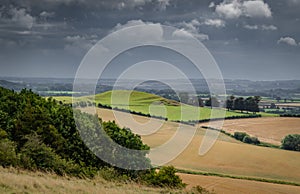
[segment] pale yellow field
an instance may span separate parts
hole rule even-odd
[[[283,107],[300,107],[300,103],[298,102],[299,103],[295,102],[297,103],[276,103],[276,106]]]
[[[271,179],[300,183],[300,152],[296,152],[270,148],[256,146],[239,142],[223,134],[220,134],[218,140],[209,152],[203,156],[198,155],[198,152],[205,130],[200,127],[195,135],[189,146],[174,160],[168,163],[180,169],[186,169],[195,171],[199,171],[219,173],[245,177],[251,177]],[[165,142],[174,134],[176,124],[171,122],[167,122],[163,125],[162,129],[151,135],[145,136],[141,136],[144,142],[151,146],[156,146]],[[104,120],[115,120],[111,110],[97,109],[98,115]],[[148,118],[141,117],[133,115],[134,119],[144,123]],[[133,129],[136,126],[126,126]],[[273,119],[283,119],[278,117]],[[242,119],[239,121],[243,121],[246,119]],[[90,108],[86,108],[87,111]]]
[[[137,115],[132,115],[134,123],[127,120],[131,118],[130,114],[118,111],[114,112],[118,114],[115,116],[112,110],[99,108],[96,108],[97,113],[100,118],[104,121],[116,121],[117,124],[122,127],[127,127],[134,130],[144,124],[143,129],[142,130],[149,131],[153,129],[150,127],[157,128],[162,122],[162,126],[154,133],[149,135],[142,135],[143,142],[147,144],[152,147],[155,147],[164,143],[170,139],[174,134],[178,128],[179,124],[174,122],[166,122],[162,120],[156,119],[152,119],[151,124],[146,122],[150,122],[150,118],[145,117]],[[224,141],[236,143],[240,144],[241,142],[227,136],[221,133],[218,138],[219,141]],[[91,107],[86,107],[79,109],[83,111],[92,114],[96,114]],[[201,129],[196,131],[196,135],[201,136],[205,134],[205,130]],[[184,126],[188,129],[192,127]]]
[[[245,177],[254,177],[272,179],[288,181],[300,183],[300,167],[299,163],[300,159],[300,152],[295,152],[282,150],[262,147],[246,144],[239,144],[222,141],[217,141],[210,151],[204,156],[197,155],[202,136],[195,136],[193,140],[186,150],[178,157],[169,164],[173,165],[178,168],[199,171],[211,172],[234,175]]]
[[[291,134],[300,134],[300,118],[284,117],[263,117],[261,118],[238,119],[230,120],[224,120],[224,124],[222,129],[232,134],[237,131],[241,132],[245,132],[250,135],[257,137],[261,141],[278,145],[280,145],[282,140],[286,135]],[[207,125],[206,123],[202,123],[201,126]]]

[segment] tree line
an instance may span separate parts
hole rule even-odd
[[[261,97],[259,96],[249,97],[245,98],[241,97],[236,97],[232,95],[226,101],[226,108],[229,110],[238,110],[242,112],[244,111],[248,112],[252,112],[254,113],[259,112],[259,103],[261,99]]]
[[[228,97],[225,103],[225,107],[229,110],[238,110],[242,112],[244,111],[248,112],[252,112],[254,113],[259,112],[259,105],[258,105],[262,97],[258,96],[251,96],[246,98],[240,97],[236,97],[232,95]],[[216,107],[220,107],[220,102],[218,98],[214,96],[210,96],[207,100],[204,100],[200,97],[195,96],[191,97],[186,93],[180,93],[180,102],[185,103],[190,105],[204,107],[202,106]]]

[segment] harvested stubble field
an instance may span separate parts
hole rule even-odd
[[[252,193],[259,194],[282,194],[286,193],[291,194],[300,194],[300,187],[298,186],[284,185],[269,183],[253,181],[228,178],[220,177],[209,176],[197,175],[178,173],[178,175],[182,178],[184,182],[188,184],[187,188],[191,188],[192,186],[199,185],[209,190],[212,190],[217,193],[224,194],[254,194]]]
[[[300,159],[300,153],[291,151],[256,146],[242,143],[223,134],[219,134],[219,137],[215,144],[209,152],[203,156],[198,155],[198,151],[204,135],[205,133],[205,129],[199,128],[189,146],[174,160],[169,163],[177,168],[186,170],[208,172],[231,175],[241,177],[251,177],[277,180],[300,183],[300,167],[299,163]],[[176,130],[177,123],[169,122],[165,122],[159,130],[150,135],[142,136],[143,141],[152,147],[160,145],[170,139]],[[128,113],[120,113],[117,121],[115,118],[111,110],[97,108],[97,114],[104,120],[114,120],[123,127],[124,123],[119,123],[120,117],[128,118]],[[130,115],[137,121],[144,124],[149,121],[149,118],[134,115]],[[90,107],[82,109],[87,112],[93,113]],[[137,126],[133,125],[127,127],[134,129]],[[281,119],[279,116],[273,119]],[[243,121],[246,119],[240,119]],[[157,122],[161,122],[159,119]]]
[[[263,117],[261,118],[240,119],[230,120],[224,120],[224,124],[222,129],[229,133],[234,134],[234,132],[245,132],[250,135],[257,137],[260,141],[269,143],[277,145],[281,145],[281,141],[287,134],[300,134],[300,118],[286,117]],[[202,123],[201,126],[204,126],[208,124]]]
[[[298,102],[294,102],[296,103],[276,103],[276,106],[283,107],[300,107],[300,103]]]

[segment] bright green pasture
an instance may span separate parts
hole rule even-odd
[[[167,117],[170,120],[196,120],[207,119],[211,117],[211,113],[212,109],[208,107],[197,107],[184,104],[180,104],[179,102],[172,100],[166,99],[162,97],[148,93],[136,91],[120,90],[114,90],[95,95],[95,101],[97,104],[100,103],[104,105],[109,105],[115,107],[126,109],[146,114],[150,113],[152,115]],[[213,113],[212,118],[221,118],[225,113],[225,117],[235,116],[248,115],[248,113],[242,113],[234,111],[227,111],[224,109],[218,108],[220,109],[214,109]],[[72,97],[66,96],[59,96],[54,98],[65,103],[72,103]],[[93,96],[85,96],[83,97],[75,98],[74,100],[75,102],[84,101],[94,102]],[[262,113],[266,116],[275,116],[272,114]]]

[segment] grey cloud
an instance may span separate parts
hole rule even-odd
[[[275,26],[273,25],[263,25],[261,26],[262,30],[271,30],[271,31],[279,29]]]
[[[7,24],[11,26],[24,28],[31,29],[36,19],[28,13],[26,9],[24,8],[20,8],[12,7],[7,11],[7,15],[6,17],[2,16],[4,15],[2,12],[1,17],[1,23]]]
[[[156,7],[160,10],[165,10],[172,0],[103,0],[99,1],[89,0],[26,0],[22,2],[18,2],[16,3],[23,6],[32,7],[38,6],[42,7],[43,5],[47,5],[50,7],[57,7],[62,5],[71,6],[78,5],[82,7],[95,8],[104,8],[112,10],[124,10],[128,9],[141,8],[146,5],[150,4],[155,5],[152,7]]]
[[[258,26],[256,25],[250,25],[246,24],[245,26],[244,24],[244,28],[252,30],[257,30],[258,28]]]
[[[10,59],[8,53],[12,53],[16,56],[20,56],[26,50],[29,66],[34,58],[37,64],[53,64],[52,57],[60,66],[77,68],[73,65],[80,62],[81,57],[91,46],[95,41],[99,40],[113,30],[123,27],[146,23],[171,25],[179,29],[176,33],[183,36],[189,33],[201,40],[210,40],[203,42],[217,59],[221,65],[235,66],[244,62],[246,56],[252,55],[249,59],[257,58],[257,67],[262,68],[261,64],[270,64],[288,61],[291,67],[299,64],[299,52],[300,46],[288,46],[298,44],[300,37],[300,11],[299,0],[279,0],[275,1],[249,0],[131,0],[103,0],[99,1],[85,0],[1,0],[0,11],[0,53],[6,56],[5,60],[1,61],[2,64],[13,64],[26,66],[26,62],[20,58],[20,64],[13,62],[14,56]],[[54,56],[43,60],[43,56],[38,60],[35,55],[29,54],[40,50],[45,50]],[[262,58],[257,56],[268,51],[268,57]],[[5,69],[0,69],[1,74],[5,74]],[[147,32],[148,36],[158,32]],[[287,37],[294,39],[294,41],[288,41]],[[11,13],[14,7],[15,14]],[[233,41],[236,37],[239,41]],[[239,53],[241,57],[235,57]],[[226,53],[226,57],[221,53]],[[294,68],[293,72],[297,72]]]
[[[239,1],[235,0],[234,0],[230,2],[225,1],[221,3],[216,6],[215,10],[217,14],[226,18],[229,19],[239,18],[242,14],[241,5]]]
[[[55,12],[50,12],[44,11],[40,13],[40,16],[44,18],[53,17],[55,16]]]
[[[272,31],[277,30],[277,27],[273,25],[263,25],[265,24],[261,25],[250,25],[246,24],[243,26],[245,29],[254,30],[259,30]]]
[[[214,2],[210,2],[209,6],[207,7],[211,8],[215,7],[215,3]]]
[[[219,27],[217,28],[221,27],[225,27],[225,21],[224,21],[220,19],[206,19],[204,23],[205,25]]]
[[[277,42],[278,44],[282,43],[292,46],[297,46],[297,44],[294,38],[288,37],[281,37]]]
[[[167,6],[169,6],[171,1],[172,0],[158,0],[158,6],[160,10],[166,10]]]
[[[253,0],[249,1],[244,1],[242,5],[242,9],[244,10],[244,14],[249,17],[264,17],[268,18],[272,16],[272,13],[270,8],[268,4],[261,0]]]
[[[272,15],[271,9],[270,9],[269,5],[262,0],[249,0],[245,1],[235,0],[224,0],[224,1],[217,5],[216,4],[215,10],[217,14],[228,19],[236,19],[242,16],[244,16],[252,18],[270,18]]]
[[[64,40],[66,43],[64,49],[70,53],[72,54],[79,55],[77,54],[81,55],[88,51],[97,41],[98,37],[94,35],[88,36],[84,36],[76,35],[74,36],[68,36],[64,38]]]
[[[200,26],[202,25],[198,20],[194,19],[189,22],[185,22],[185,21],[173,24],[175,26],[173,27],[181,28],[175,32],[175,35],[184,37],[187,36],[193,35],[196,38],[201,41],[205,40],[209,40],[209,36],[207,34],[200,32]]]

